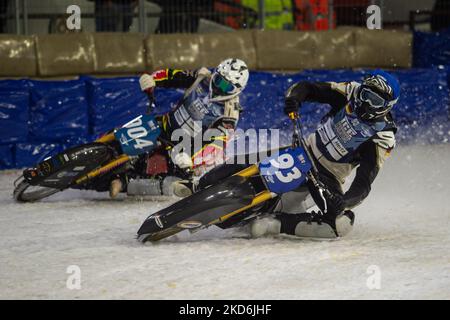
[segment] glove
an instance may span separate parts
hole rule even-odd
[[[201,67],[197,72],[198,77],[199,76],[208,77],[211,75],[211,71],[210,71],[206,68],[205,67]]]
[[[172,160],[175,165],[182,169],[184,169],[191,168],[193,165],[192,159],[191,158],[187,153],[183,152],[175,152],[175,154],[172,153]]]
[[[293,112],[298,112],[299,108],[301,103],[296,99],[292,97],[286,97],[285,100],[285,104],[284,111],[286,115],[288,115]]]
[[[325,197],[327,204],[327,214],[332,214],[336,216],[340,214],[346,208],[346,204],[345,200],[344,195],[337,193],[330,193],[330,194],[325,196]]]
[[[150,94],[152,93],[155,86],[156,85],[152,75],[147,74],[143,74],[139,79],[140,89],[148,94]]]

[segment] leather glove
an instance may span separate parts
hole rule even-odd
[[[148,74],[143,74],[139,79],[140,89],[148,94],[152,94],[154,88],[156,84],[152,76]]]
[[[292,97],[287,97],[285,98],[285,102],[284,111],[286,115],[288,115],[293,112],[298,112],[299,108],[301,103],[296,99]]]

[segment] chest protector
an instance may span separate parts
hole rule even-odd
[[[369,122],[359,119],[351,110],[350,106],[348,105],[334,115],[330,116],[324,118],[315,133],[317,147],[324,156],[330,161],[342,163],[351,163],[359,146],[375,136],[378,132],[383,130],[387,127],[387,123],[383,120],[378,122]]]
[[[224,112],[224,105],[217,102],[211,102],[209,99],[209,88],[206,81],[203,81],[193,89],[180,103],[176,109],[169,113],[170,131],[172,132],[180,127],[182,129],[188,134],[193,137],[202,131],[205,132],[218,118],[223,116]]]

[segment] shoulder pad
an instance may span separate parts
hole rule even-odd
[[[346,95],[347,91],[347,87],[348,83],[346,82],[329,82],[329,85],[330,83],[332,89],[339,92],[340,93],[344,95]]]
[[[376,134],[373,139],[373,142],[377,145],[385,149],[389,150],[394,148],[396,144],[395,135],[394,131],[390,130],[386,131],[381,131]]]
[[[332,89],[338,92],[347,97],[347,99],[350,99],[353,94],[355,88],[359,86],[359,83],[355,82],[329,82],[331,86]]]

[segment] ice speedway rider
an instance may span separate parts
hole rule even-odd
[[[239,94],[245,89],[249,76],[249,71],[245,62],[238,59],[230,58],[221,62],[213,72],[204,67],[194,71],[172,69],[168,68],[156,71],[151,74],[142,74],[139,80],[141,90],[151,96],[155,87],[178,88],[186,89],[184,97],[180,100],[175,108],[158,119],[163,132],[162,137],[169,142],[173,132],[178,129],[183,130],[188,136],[193,138],[198,134],[204,133],[208,129],[217,129],[220,134],[215,136],[208,142],[204,143],[200,146],[201,150],[191,150],[191,153],[182,152],[172,155],[173,163],[184,172],[196,172],[200,174],[205,167],[213,165],[223,154],[222,148],[237,124],[241,108],[239,101]],[[157,187],[157,192],[164,189],[159,182],[155,184],[151,183],[132,185],[139,180],[129,181],[125,175],[120,175],[111,180],[110,187],[110,196],[115,197],[119,192],[127,190],[129,194],[155,194],[147,188]],[[185,185],[186,180],[174,179],[171,183],[171,191],[179,196],[185,196],[190,194],[191,188]]]
[[[257,237],[269,234],[285,234],[302,237],[333,238],[344,236],[352,229],[355,217],[351,209],[359,205],[370,193],[372,184],[384,163],[395,146],[395,134],[397,129],[390,111],[397,102],[400,94],[400,84],[394,76],[382,70],[376,70],[366,75],[362,82],[327,83],[315,82],[300,82],[291,86],[286,93],[284,110],[287,114],[301,110],[302,102],[316,102],[329,104],[332,108],[323,118],[315,132],[307,138],[307,143],[318,169],[320,179],[331,192],[329,196],[321,197],[317,189],[309,181],[308,186],[309,192],[320,209],[319,212],[306,212],[305,207],[295,202],[295,193],[283,195],[273,215],[253,221],[251,228],[252,236]],[[348,190],[344,193],[342,188],[346,178],[356,169],[356,174]],[[289,198],[294,200],[289,207]]]

